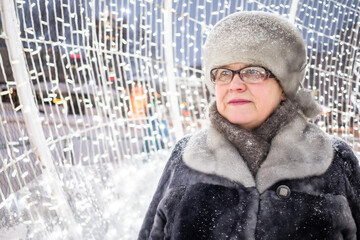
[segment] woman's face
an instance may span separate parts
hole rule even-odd
[[[250,130],[259,126],[264,122],[280,103],[284,95],[282,93],[282,89],[275,78],[270,78],[258,83],[245,83],[240,79],[238,74],[236,74],[230,83],[223,85],[215,85],[217,108],[219,113],[229,121],[242,127]],[[248,65],[241,63],[235,63],[229,65],[223,66],[232,70],[237,70],[245,67]]]

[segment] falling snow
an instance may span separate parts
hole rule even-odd
[[[147,159],[136,159],[140,162],[135,164],[118,166],[102,166],[101,169],[106,171],[106,179],[102,179],[104,175],[93,174],[100,171],[100,169],[85,167],[76,167],[68,171],[69,180],[65,175],[64,183],[68,183],[66,187],[67,193],[77,220],[83,223],[78,227],[86,240],[91,238],[108,240],[117,239],[136,239],[145,214],[169,154],[164,151],[156,154],[149,155]],[[58,208],[56,199],[52,199],[51,192],[40,187],[45,185],[44,179],[40,177],[25,188],[17,192],[7,199],[5,204],[17,206],[11,214],[15,217],[26,209],[36,218],[32,219],[25,219],[30,216],[23,216],[21,221],[13,221],[13,217],[3,212],[4,204],[0,206],[1,215],[0,222],[7,222],[9,225],[0,229],[0,239],[55,239],[69,239],[67,232],[54,210]],[[82,182],[77,182],[72,186],[74,174],[81,178]],[[48,232],[38,231],[43,228],[40,224],[46,225]],[[37,218],[35,217],[40,209],[43,217]],[[98,186],[100,181],[105,181],[102,188]],[[81,185],[87,182],[87,186]]]

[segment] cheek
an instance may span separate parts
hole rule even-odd
[[[256,92],[256,98],[258,99],[257,103],[259,103],[257,105],[260,111],[268,112],[269,111],[271,112],[280,104],[281,100],[281,96],[282,92],[281,88],[280,88],[276,86],[271,86],[273,87],[259,89]]]
[[[281,97],[282,91],[278,89],[274,89],[273,91],[268,91],[270,92],[265,93],[261,96],[263,96],[262,102],[263,100],[263,106],[267,108],[272,112],[272,110],[273,110],[279,105],[281,101]]]

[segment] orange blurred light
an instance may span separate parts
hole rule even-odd
[[[135,86],[131,91],[131,98],[132,112],[132,116],[130,117],[144,117],[146,113],[147,94],[145,93],[144,88],[140,85],[135,85]]]
[[[183,110],[183,115],[186,117],[190,117],[191,115],[189,111],[185,110]]]
[[[55,103],[66,102],[68,101],[64,99],[60,99],[54,98],[52,102]]]

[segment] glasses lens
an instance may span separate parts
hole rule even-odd
[[[214,82],[218,84],[222,84],[230,82],[232,78],[233,74],[232,70],[224,69],[218,68],[220,69],[215,69],[211,71],[212,79],[213,77],[213,82]]]
[[[260,67],[247,67],[249,68],[244,68],[240,73],[241,79],[246,82],[254,83],[256,82],[260,82],[266,79],[268,74],[266,70],[264,68]]]

